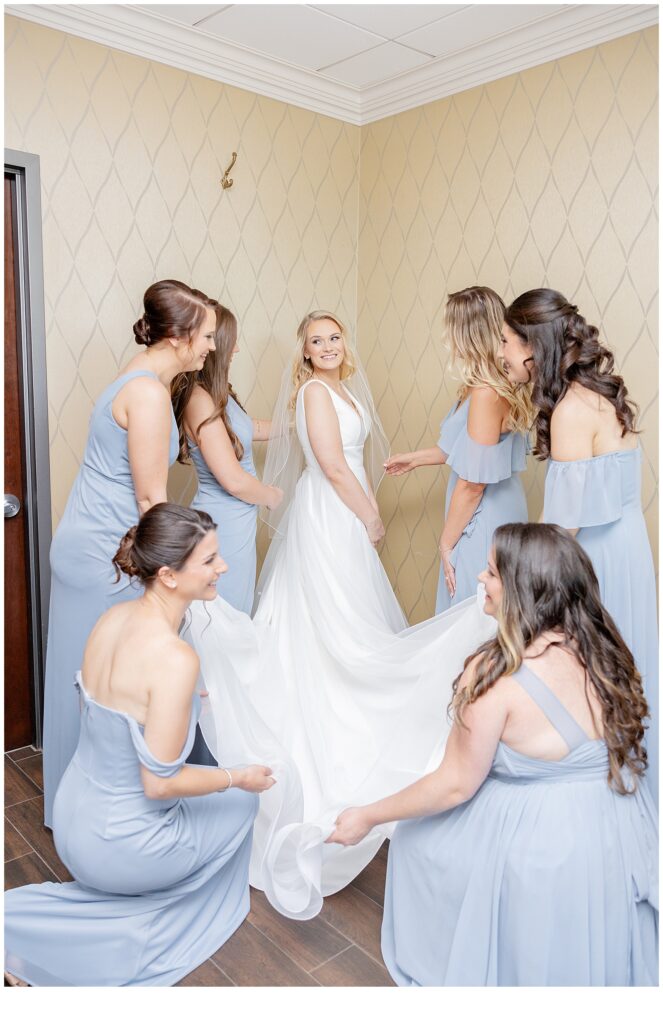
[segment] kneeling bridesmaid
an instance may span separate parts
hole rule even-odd
[[[193,767],[184,763],[193,741],[200,700],[195,692],[199,658],[177,633],[191,601],[215,599],[217,578],[226,568],[218,552],[214,521],[205,513],[162,502],[152,507],[125,536],[114,559],[116,569],[143,582],[145,593],[134,601],[116,605],[100,617],[88,640],[77,683],[82,711],[79,744],[56,793],[53,828],[56,849],[76,881],[25,886],[8,892],[5,899],[5,970],[34,986],[171,986],[214,953],[240,925],[249,911],[248,871],[257,794],[273,785],[270,768],[253,765],[239,769]]]
[[[657,816],[649,790],[641,781],[647,758],[642,744],[647,707],[632,656],[600,601],[598,585],[589,557],[565,529],[549,524],[510,524],[498,528],[482,580],[486,588],[485,611],[497,619],[497,637],[478,648],[455,683],[452,704],[455,720],[440,767],[394,796],[342,812],[328,841],[355,845],[377,824],[400,820],[390,845],[382,934],[382,954],[393,979],[404,986],[656,986],[658,973]]]

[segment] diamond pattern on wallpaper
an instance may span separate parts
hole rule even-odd
[[[131,329],[146,284],[163,276],[180,277],[221,298],[238,315],[240,352],[233,373],[234,386],[254,416],[269,415],[301,315],[314,306],[334,307],[357,335],[379,409],[394,451],[433,444],[457,388],[440,332],[445,294],[474,282],[490,284],[508,299],[526,288],[549,284],[571,294],[607,339],[640,407],[645,457],[643,493],[653,540],[655,535],[657,484],[656,300],[657,30],[647,30],[372,124],[362,129],[10,17],[6,18],[7,145],[41,155],[49,402],[54,523],[58,522],[81,457],[93,401],[135,350]],[[399,480],[385,480],[379,495],[388,532],[382,558],[408,616],[418,621],[432,612],[438,568],[436,552],[444,502],[444,472],[423,470]],[[542,498],[543,467],[532,464],[525,477],[531,516],[538,516]],[[176,466],[168,483],[171,498],[188,501],[194,491],[190,469]],[[232,191],[222,192],[219,179],[233,149],[239,152]]]
[[[656,277],[656,31],[651,29],[370,125],[362,130],[360,192],[358,329],[371,382],[377,382],[381,414],[396,451],[432,445],[456,391],[440,334],[445,294],[473,283],[489,284],[508,299],[531,287],[552,286],[573,297],[616,354],[617,364],[640,407],[644,461],[643,497],[653,543],[656,538],[657,460]],[[411,621],[425,618],[432,609],[438,571],[437,546],[443,515],[446,473],[423,469],[407,477],[384,482],[381,494],[388,534],[382,558]],[[543,494],[544,467],[534,463],[524,475],[531,517],[539,517]]]
[[[54,524],[58,521],[83,452],[89,414],[96,396],[135,351],[131,326],[140,311],[142,292],[151,281],[167,276],[181,278],[222,299],[239,317],[241,350],[233,377],[239,394],[256,416],[268,417],[300,317],[313,306],[334,306],[353,329],[356,321],[356,289],[359,128],[14,19],[7,18],[8,145],[40,154],[43,196],[45,283]],[[168,488],[173,499],[192,496],[191,471],[176,466]],[[223,192],[218,180],[233,148],[239,152],[232,191]]]

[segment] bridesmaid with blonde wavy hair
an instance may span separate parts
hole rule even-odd
[[[461,381],[456,403],[442,422],[440,436],[436,445],[430,448],[393,456],[384,464],[388,475],[399,476],[421,466],[448,465],[452,471],[447,487],[445,519],[439,545],[441,564],[436,603],[436,615],[475,593],[477,575],[485,564],[494,530],[503,523],[528,521],[527,502],[519,474],[525,469],[527,450],[526,436],[533,418],[529,387],[510,383],[500,363],[501,332],[505,307],[500,297],[489,287],[474,286],[449,295],[445,313],[445,326],[453,361],[460,374]]]

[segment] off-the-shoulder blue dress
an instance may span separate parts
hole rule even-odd
[[[200,700],[194,697],[188,735],[180,757],[167,764],[156,758],[146,745],[142,727],[133,717],[100,704],[87,695],[79,674],[78,683],[82,701],[80,736],[76,751],[59,786],[54,806],[53,833],[58,854],[77,881],[23,886],[5,894],[5,969],[34,986],[171,986],[214,953],[240,925],[249,911],[248,875],[253,822],[258,806],[258,796],[238,789],[190,798],[148,799],[141,784],[141,765],[163,779],[178,773],[192,745]]]
[[[92,628],[103,613],[115,603],[136,597],[143,589],[124,575],[118,582],[112,561],[122,537],[138,520],[139,514],[129,460],[127,431],[116,422],[112,410],[112,402],[130,380],[140,377],[157,377],[152,371],[138,370],[124,374],[111,383],[100,395],[92,412],[85,453],[51,546],[51,586],[45,676],[43,753],[45,823],[51,827],[53,802],[60,780],[77,746],[80,715],[73,687],[75,674],[82,662],[85,645]],[[179,446],[177,425],[171,411],[169,463],[175,462]]]
[[[445,517],[448,513],[453,492],[459,478],[486,485],[479,504],[452,552],[451,559],[456,575],[456,591],[453,599],[449,596],[442,567],[439,577],[435,612],[439,614],[476,593],[478,573],[484,569],[495,529],[502,524],[513,522],[528,522],[527,502],[519,474],[526,468],[527,447],[526,436],[515,432],[503,433],[496,444],[488,445],[479,444],[470,438],[467,427],[470,400],[466,400],[451,410],[442,423],[438,446],[446,456],[446,463],[452,470],[447,486]]]
[[[390,845],[382,931],[382,952],[386,966],[397,984],[405,986],[656,986],[658,977],[658,862],[656,810],[646,785],[630,796],[619,795],[607,785],[608,753],[603,740],[590,740],[545,683],[523,665],[514,676],[565,740],[570,752],[558,762],[530,758],[500,742],[488,777],[472,799],[445,813],[398,823]]]
[[[649,763],[647,777],[654,796],[658,799],[659,733],[657,605],[654,564],[641,504],[641,450],[639,446],[631,450],[613,452],[587,459],[565,462],[549,461],[545,484],[544,521],[557,524],[568,529],[578,528],[576,538],[590,556],[599,584],[603,604],[613,618],[633,656],[642,678],[651,716],[646,741]]]

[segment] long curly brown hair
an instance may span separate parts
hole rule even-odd
[[[220,418],[228,434],[238,461],[243,458],[244,448],[232,427],[227,408],[229,396],[233,398],[240,407],[244,409],[229,380],[229,368],[238,333],[237,319],[229,309],[214,300],[209,300],[208,304],[214,309],[216,317],[215,342],[215,351],[208,354],[202,369],[195,373],[181,374],[174,379],[171,386],[171,395],[174,412],[179,432],[180,447],[178,461],[185,464],[189,459],[189,443],[184,426],[184,414],[194,387],[198,384],[209,394],[215,404],[214,412],[197,426],[195,441],[198,445],[201,428]]]
[[[608,783],[620,794],[634,793],[636,779],[644,773],[648,759],[643,746],[644,720],[648,714],[641,678],[635,666],[632,655],[600,600],[598,583],[589,557],[577,541],[563,528],[550,524],[518,523],[500,526],[494,533],[494,558],[503,588],[496,637],[483,644],[465,661],[465,668],[476,658],[469,685],[459,688],[462,673],[454,682],[451,706],[458,722],[463,725],[463,710],[477,700],[503,676],[512,674],[520,667],[527,648],[549,629],[563,632],[565,646],[572,651],[585,671],[585,693],[591,687],[601,706],[603,733],[609,756]],[[629,788],[624,777],[629,771],[634,784]]]
[[[532,349],[533,375],[532,401],[538,412],[535,420],[536,442],[533,454],[542,461],[551,456],[550,424],[553,411],[566,394],[571,383],[577,383],[605,398],[613,405],[624,436],[628,432],[636,433],[637,406],[629,397],[623,378],[614,372],[614,356],[599,340],[599,330],[578,313],[578,307],[569,302],[562,294],[551,289],[543,288],[529,291],[516,298],[506,310],[505,323]]]

